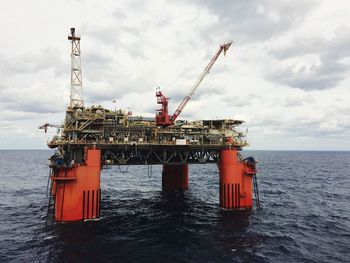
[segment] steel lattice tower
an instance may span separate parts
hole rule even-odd
[[[82,80],[81,61],[80,37],[75,35],[75,28],[71,28],[71,34],[72,35],[68,36],[68,40],[71,40],[71,84],[70,105],[73,109],[74,108],[84,107],[83,94]]]

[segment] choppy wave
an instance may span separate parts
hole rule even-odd
[[[147,167],[139,166],[130,167],[128,173],[120,173],[116,166],[102,171],[102,185],[101,220],[81,223],[45,225],[47,209],[46,187],[48,172],[46,164],[51,151],[0,151],[0,262],[188,262],[347,262],[350,256],[350,152],[283,152],[263,151],[249,152],[259,160],[259,183],[262,206],[261,210],[234,212],[221,210],[218,205],[218,174],[216,165],[190,165],[190,189],[185,192],[162,193],[161,188],[161,166],[154,166],[151,174],[147,172]]]

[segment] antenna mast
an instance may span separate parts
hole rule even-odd
[[[81,64],[81,60],[80,37],[75,35],[75,28],[70,28],[71,33],[72,34],[68,36],[68,40],[71,40],[71,86],[70,103],[70,107],[75,108],[79,108],[84,107],[83,94],[82,79]]]

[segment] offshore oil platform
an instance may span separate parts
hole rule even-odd
[[[219,168],[220,198],[220,208],[238,210],[252,208],[252,190],[254,189],[257,203],[259,207],[259,198],[256,177],[256,163],[253,157],[243,158],[239,152],[247,143],[245,134],[235,129],[244,121],[231,119],[187,121],[177,119],[204,78],[208,74],[221,53],[225,54],[233,42],[221,45],[198,79],[178,107],[173,115],[168,115],[168,99],[158,87],[156,91],[156,99],[161,108],[156,111],[155,118],[147,118],[133,115],[125,110],[111,110],[98,106],[84,106],[82,82],[80,38],[72,27],[68,39],[71,43],[71,86],[70,103],[66,111],[64,124],[58,125],[46,123],[38,128],[47,131],[48,127],[59,127],[60,133],[52,138],[47,147],[58,150],[49,160],[50,171],[48,185],[50,197],[48,209],[53,205],[55,222],[64,222],[100,219],[101,190],[100,185],[100,175],[104,165],[162,165],[162,189],[166,191],[174,189],[186,190],[189,184],[188,175],[188,164],[194,164],[217,163]]]

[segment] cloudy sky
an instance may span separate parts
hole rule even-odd
[[[156,108],[155,90],[159,85],[164,93],[170,97],[170,111],[173,112],[185,94],[189,90],[220,45],[231,40],[235,42],[225,57],[221,56],[186,108],[182,117],[188,119],[227,118],[244,119],[246,123],[242,130],[249,130],[250,149],[303,150],[350,150],[350,2],[338,0],[311,1],[297,0],[224,1],[196,0],[143,1],[129,0],[107,1],[71,0],[53,1],[38,0],[26,1],[13,0],[9,1],[0,0],[0,111],[0,149],[45,149],[47,140],[57,131],[52,128],[47,135],[36,127],[45,122],[61,124],[69,99],[70,63],[70,47],[67,37],[70,27],[74,26],[81,37],[83,81],[85,105],[98,104],[114,109],[112,100],[117,97],[117,108],[130,108],[134,114],[153,116]]]

